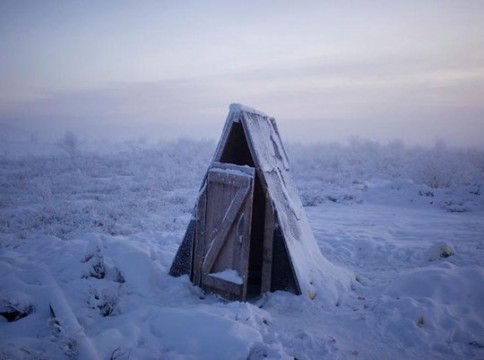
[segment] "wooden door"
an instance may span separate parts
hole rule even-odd
[[[255,172],[254,168],[229,164],[214,163],[208,172],[206,185],[202,190],[197,209],[196,238],[194,252],[194,260],[193,279],[194,283],[200,285],[205,291],[217,293],[230,300],[245,300],[247,292],[248,273],[253,195],[254,177]]]

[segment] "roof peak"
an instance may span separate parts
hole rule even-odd
[[[229,108],[230,110],[230,112],[243,112],[250,113],[258,115],[265,117],[268,117],[268,115],[260,111],[245,105],[238,103],[232,103]]]

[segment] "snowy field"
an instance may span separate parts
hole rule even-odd
[[[346,144],[287,146],[294,177],[320,249],[330,261],[354,272],[355,284],[330,308],[317,299],[311,300],[283,292],[270,293],[250,303],[226,302],[193,286],[187,277],[172,278],[167,273],[183,236],[203,178],[216,144],[192,140],[153,144],[142,141],[119,143],[82,143],[69,133],[57,144],[1,142],[0,153],[0,313],[0,359],[303,359],[484,359],[484,152],[455,149],[438,144],[431,148],[409,148],[398,142],[385,145],[355,139]]]

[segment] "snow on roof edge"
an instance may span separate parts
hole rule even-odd
[[[244,105],[239,103],[233,103],[229,105],[230,112],[245,112],[254,114],[259,115],[265,117],[269,117],[268,115],[260,111],[250,107]]]

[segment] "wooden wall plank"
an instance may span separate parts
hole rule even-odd
[[[193,254],[195,234],[196,221],[193,217],[189,223],[182,242],[179,247],[171,266],[169,273],[171,276],[178,277],[182,275],[187,275],[191,276],[192,271],[193,267]]]
[[[274,228],[275,216],[272,202],[269,195],[266,191],[266,203],[265,216],[264,233],[263,246],[262,263],[261,286],[261,293],[269,292],[271,288],[273,250]]]
[[[195,233],[194,252],[193,260],[192,277],[192,282],[196,285],[200,285],[201,278],[202,264],[204,255],[205,247],[205,222],[207,199],[207,185],[202,190],[199,197],[197,204],[197,212]]]
[[[214,289],[221,290],[231,293],[239,297],[243,297],[243,285],[238,284],[218,278],[208,274],[203,276],[203,281],[204,285],[206,285]]]

